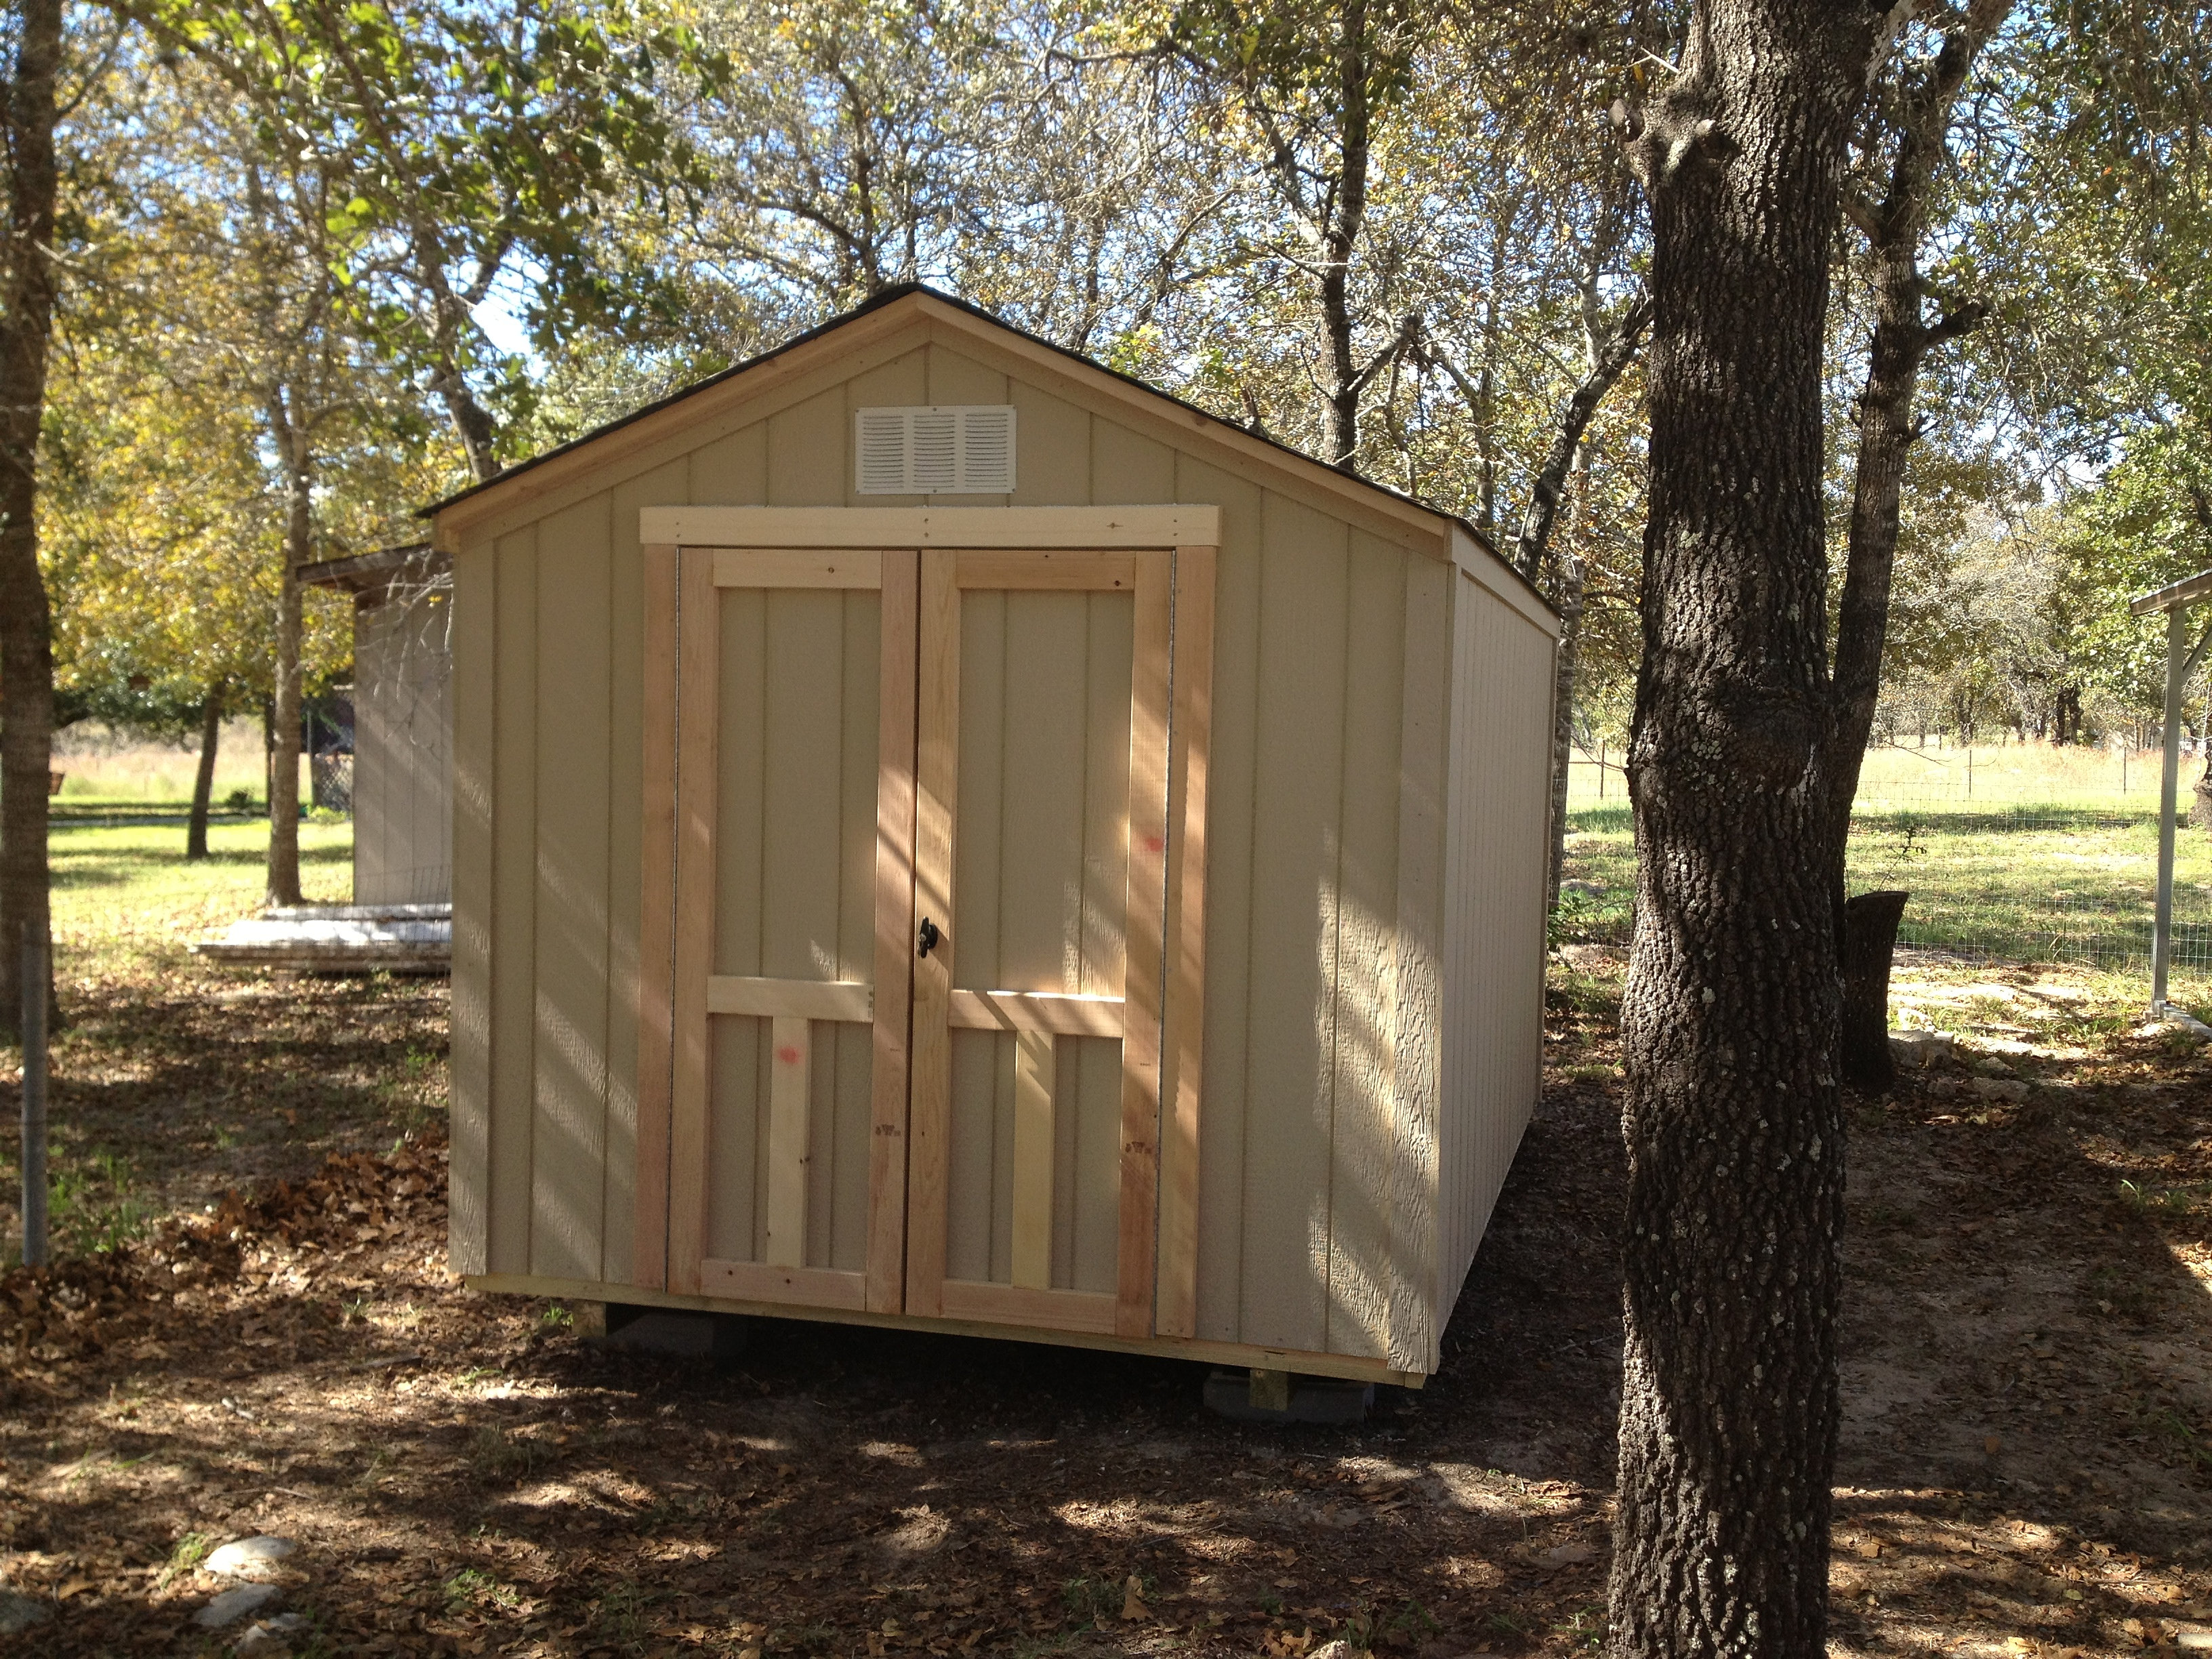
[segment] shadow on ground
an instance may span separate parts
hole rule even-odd
[[[1612,1231],[1620,1179],[1608,992],[1588,987],[1553,998],[1553,1079],[1448,1334],[1443,1371],[1358,1429],[1285,1431],[1229,1425],[1200,1408],[1196,1366],[1019,1345],[763,1321],[732,1368],[605,1353],[577,1340],[557,1306],[472,1296],[443,1271],[443,1149],[426,1139],[162,1230],[129,1250],[49,1277],[0,1280],[1,1576],[49,1613],[33,1650],[59,1655],[221,1650],[189,1620],[221,1585],[197,1567],[209,1542],[266,1531],[301,1540],[278,1584],[325,1653],[783,1654],[1222,1652],[1289,1659],[1336,1635],[1385,1651],[1437,1656],[1582,1650],[1600,1631],[1619,1347]],[[2077,1060],[2021,1062],[2021,1091],[1908,1091],[1855,1109],[1835,1644],[1841,1652],[2113,1653],[2164,1644],[2207,1611],[2205,1290],[2211,1160],[2202,1064],[2151,1040],[2117,1038]]]

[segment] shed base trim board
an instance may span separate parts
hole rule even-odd
[[[1136,1354],[1210,1364],[1255,1368],[1419,1389],[1428,1381],[1427,1373],[1395,1370],[1380,1359],[1269,1347],[1259,1345],[1160,1337],[1130,1339],[1106,1334],[1029,1328],[972,1320],[878,1313],[659,1291],[643,1287],[521,1274],[465,1275],[466,1288],[482,1293],[602,1302],[857,1325]]]

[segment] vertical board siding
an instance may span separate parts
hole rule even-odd
[[[1447,1312],[1458,1294],[1534,1103],[1540,1081],[1543,945],[1542,892],[1547,822],[1552,640],[1468,577],[1455,580],[1451,803],[1447,854],[1451,903],[1447,923],[1447,1029],[1441,1170],[1447,1238],[1438,1264],[1437,1306]]]
[[[451,896],[451,591],[441,582],[361,597],[355,611],[356,704],[354,899],[359,904],[441,902]]]
[[[549,1277],[584,1278],[598,1271],[602,1254],[606,1135],[609,762],[610,757],[608,632],[611,500],[603,494],[546,520],[538,527],[535,773],[559,783],[535,793],[534,972],[530,1272]]]
[[[1345,728],[1350,533],[1346,526],[1270,492],[1262,503],[1264,578],[1261,588],[1250,880],[1254,893],[1245,994],[1249,1002],[1243,1158],[1246,1183],[1239,1338],[1269,1345],[1322,1351],[1328,1341],[1328,1289]]]
[[[767,422],[767,504],[782,506],[830,506],[845,504],[851,471],[848,460],[849,423],[846,386],[839,385],[770,416]]]
[[[393,671],[396,606],[385,593],[368,592],[356,597],[354,625],[355,747],[352,784],[354,836],[352,859],[354,903],[389,902],[388,817],[392,806],[393,782],[387,775],[394,736],[389,729],[391,710],[381,691]]]
[[[881,644],[878,595],[858,590],[721,589],[714,973],[796,980],[867,981],[874,974],[874,859]],[[820,1021],[810,1033],[805,1243],[795,1264],[861,1270],[866,1262],[872,1036],[868,1025]],[[708,1151],[708,1255],[727,1261],[768,1261],[770,1089],[766,1021],[748,1016],[715,1016]]]
[[[1127,594],[973,590],[962,594],[959,771],[955,825],[955,984],[963,988],[1122,994],[1133,607]],[[1052,1285],[1110,1291],[1116,1285],[1121,1079],[1118,1042],[1063,1037],[1055,1042]],[[1017,1042],[1008,1034],[955,1030],[949,1276],[1011,1283]]]
[[[463,1270],[625,1279],[635,1230],[642,621],[636,514],[648,504],[896,505],[854,492],[853,411],[872,404],[1012,402],[1017,409],[1020,504],[1183,501],[1220,504],[1207,817],[1204,1071],[1198,1119],[1197,1337],[1365,1355],[1426,1369],[1533,1103],[1540,1050],[1541,893],[1551,641],[1468,579],[1178,448],[983,358],[920,339],[698,448],[458,560],[453,611],[454,1252]],[[954,969],[962,987],[1120,992],[1126,856],[1129,605],[1121,595],[963,594]],[[716,971],[864,981],[874,978],[875,597],[725,592]],[[1121,1045],[1062,1036],[1053,1044],[1052,1285],[1115,1291]],[[1016,1046],[1010,1036],[954,1031],[946,1269],[956,1279],[1010,1279]],[[806,1262],[851,1270],[866,1265],[872,1031],[818,1022],[811,1031]],[[768,1055],[759,1020],[714,1017],[708,1254],[761,1260]],[[364,823],[365,848],[398,832]]]
[[[1208,807],[1204,1073],[1199,1111],[1200,1157],[1198,1337],[1223,1342],[1240,1340],[1245,1261],[1246,1165],[1251,1007],[1248,995],[1255,906],[1263,901],[1254,885],[1255,764],[1261,714],[1259,678],[1261,599],[1265,577],[1261,490],[1245,482],[1186,456],[1178,460],[1177,499],[1220,505],[1223,539],[1217,562],[1212,755]]]
[[[848,441],[855,432],[857,411],[862,408],[914,406],[931,403],[928,363],[929,349],[924,345],[855,376],[844,385],[844,434]],[[837,493],[810,504],[884,507],[921,504],[928,498],[919,495],[873,495],[863,497],[857,492],[857,470],[849,448],[842,449]]]
[[[470,549],[455,563],[453,673],[455,682],[453,836],[455,883],[451,989],[449,1244],[455,1271],[475,1274],[488,1273],[491,1097],[494,842],[496,810],[495,719],[496,675],[496,555],[489,549]]]
[[[625,481],[611,491],[611,568],[608,574],[607,654],[608,726],[611,736],[607,798],[608,929],[606,1002],[607,1100],[601,1278],[613,1285],[632,1282],[635,1233],[641,916],[644,896],[641,882],[642,820],[645,600],[638,514],[644,506],[681,501],[688,492],[691,467],[681,461]],[[673,663],[655,664],[655,672],[673,678]]]
[[[537,531],[533,526],[501,538],[495,545],[498,649],[494,691],[494,851],[492,872],[492,946],[495,969],[492,985],[489,1272],[530,1273],[536,999],[535,965],[538,640],[537,617]]]
[[[666,487],[649,493],[636,505],[768,505],[768,422],[757,422],[693,452],[686,462],[675,462],[647,477],[666,481]],[[628,532],[634,540],[639,530],[635,515],[632,511]]]
[[[1393,1176],[1402,1124],[1395,1088],[1391,989],[1398,918],[1398,853],[1407,553],[1354,531],[1352,539],[1346,623],[1342,772],[1335,891],[1338,946],[1332,1092],[1328,1352],[1383,1357],[1388,1350],[1393,1287],[1398,1269],[1391,1256]]]
[[[1395,1119],[1391,1182],[1389,1259],[1395,1265],[1387,1358],[1398,1369],[1429,1371],[1437,1364],[1441,1334],[1451,1310],[1437,1303],[1435,1267],[1439,1256],[1439,1127],[1444,1015],[1443,945],[1446,891],[1445,850],[1452,663],[1451,584],[1458,580],[1454,568],[1416,556],[1407,564],[1399,799],[1398,916],[1390,983]]]
[[[1015,505],[1092,505],[1091,437],[1092,417],[1089,411],[1018,380],[1008,386],[1008,400],[1016,410],[1017,454],[1016,489],[1010,500]]]

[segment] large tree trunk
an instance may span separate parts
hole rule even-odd
[[[286,468],[288,510],[276,632],[269,801],[270,824],[265,902],[271,906],[302,903],[299,869],[299,782],[302,709],[302,593],[296,572],[312,558],[313,461],[307,437],[301,428],[295,413],[280,394],[271,398],[270,419]]]
[[[201,861],[209,856],[208,829],[226,688],[220,683],[210,685],[204,701],[200,749],[188,821],[186,860]]]
[[[51,614],[40,562],[36,512],[39,455],[55,294],[53,243],[58,186],[55,146],[56,82],[64,36],[60,0],[23,0],[17,9],[16,54],[6,109],[10,167],[3,308],[0,308],[0,1032],[15,1035],[21,1020],[21,942],[27,935],[43,940],[49,933],[48,800],[53,712]]]
[[[1823,512],[1822,353],[1830,258],[1851,122],[1869,78],[1877,12],[1828,0],[1700,0],[1680,70],[1632,129],[1632,158],[1653,205],[1655,331],[1648,361],[1651,427],[1641,665],[1629,764],[1638,854],[1638,921],[1623,1009],[1629,1189],[1626,1221],[1624,1370],[1609,1648],[1615,1659],[1820,1655],[1825,1644],[1831,1493],[1838,1413],[1835,1335],[1843,1187],[1836,920],[1827,886],[1823,742],[1829,724]]]

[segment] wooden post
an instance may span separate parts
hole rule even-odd
[[[2178,605],[2167,611],[2168,668],[2165,696],[2157,879],[2153,947],[2152,1014],[2161,1017],[2166,1012],[2170,956],[2175,832],[2183,685],[2186,672],[2184,614]]]

